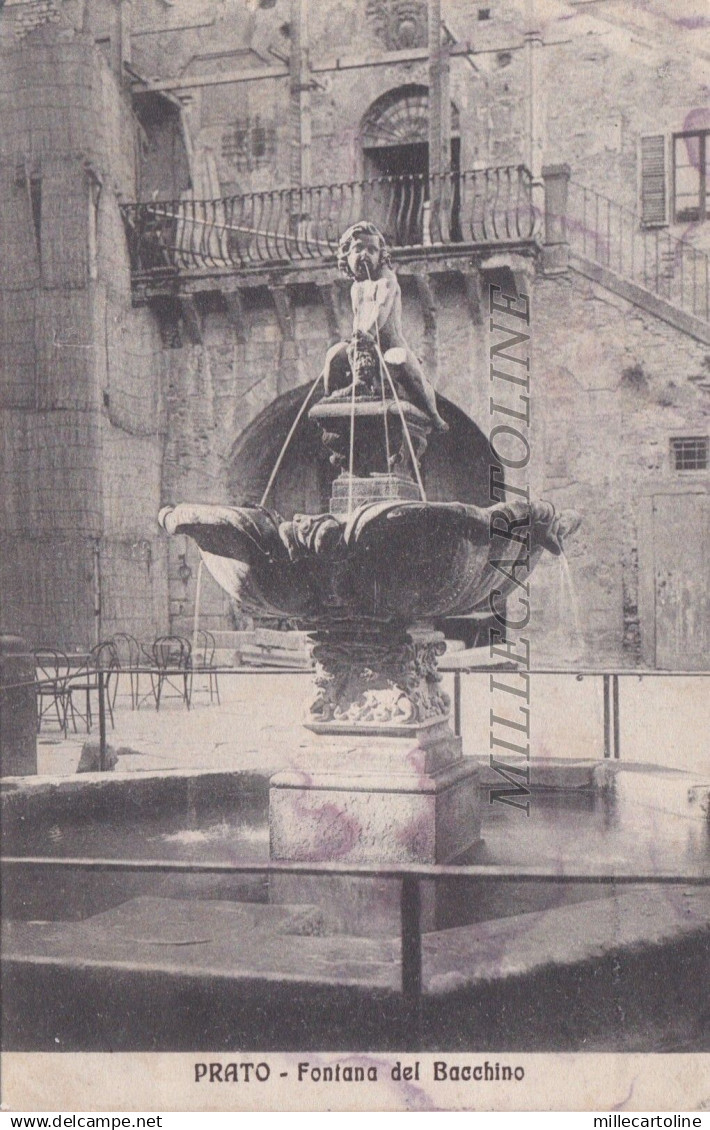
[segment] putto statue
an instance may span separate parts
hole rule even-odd
[[[377,358],[379,368],[383,362],[396,368],[397,379],[411,403],[425,412],[436,431],[446,431],[449,427],[438,413],[434,390],[424,373],[419,361],[408,345],[403,333],[401,289],[391,263],[389,250],[383,235],[372,222],[360,221],[343,232],[336,255],[339,269],[352,280],[351,295],[353,314],[353,333],[350,341],[336,343],[326,354],[323,375],[325,395],[337,399],[353,395],[372,395],[379,384],[371,376],[373,353]],[[379,379],[385,382],[385,397],[390,395],[386,375],[381,371]],[[362,379],[366,371],[368,380]]]

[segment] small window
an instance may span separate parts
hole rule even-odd
[[[708,456],[709,442],[708,437],[681,437],[671,439],[671,453],[674,469],[678,471],[695,471],[708,469]]]
[[[689,132],[675,135],[673,141],[674,201],[674,221],[680,223],[704,221],[708,216],[707,164],[710,130]]]
[[[234,123],[232,129],[222,135],[222,157],[238,169],[252,169],[261,167],[267,164],[275,151],[276,143],[276,134],[275,127],[262,125],[257,115],[253,122],[243,119]]]
[[[479,22],[480,21],[490,20],[491,16],[491,12],[489,8],[479,8],[477,13]]]

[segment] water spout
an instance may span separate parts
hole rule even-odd
[[[580,662],[585,658],[586,646],[581,620],[578,596],[570,568],[568,559],[563,549],[558,559],[559,563],[559,597],[560,637],[565,646],[565,650],[571,663]]]

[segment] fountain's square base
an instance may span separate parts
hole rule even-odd
[[[446,724],[438,721],[401,736],[391,736],[393,728],[351,735],[322,734],[300,752],[296,767],[276,774],[270,781],[269,806],[271,858],[276,860],[331,861],[354,863],[446,863],[461,856],[479,841],[480,823],[477,787],[478,770],[473,761],[462,756],[460,738],[454,737]]]

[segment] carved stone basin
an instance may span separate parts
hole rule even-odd
[[[438,617],[469,614],[484,608],[491,599],[500,607],[506,595],[524,582],[545,548],[554,554],[561,553],[561,538],[574,526],[576,517],[558,516],[549,502],[516,502],[484,508],[458,503],[427,503],[416,501],[387,501],[359,506],[347,520],[329,513],[315,516],[298,515],[286,522],[278,513],[256,505],[236,507],[184,504],[162,509],[159,521],[168,533],[190,535],[202,549],[206,566],[218,582],[249,614],[297,619],[317,629],[348,621],[409,624]]]

